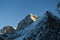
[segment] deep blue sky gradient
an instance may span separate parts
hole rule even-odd
[[[0,29],[4,27],[5,26],[10,25],[16,28],[19,22],[27,15],[31,13],[33,13],[34,14],[42,17],[47,9],[48,9],[53,12],[57,11],[56,10],[55,7],[56,9],[56,5],[60,0],[0,0]]]

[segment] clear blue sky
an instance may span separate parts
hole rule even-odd
[[[4,27],[5,26],[10,25],[14,27],[17,27],[17,25],[24,17],[30,13],[31,13],[35,14],[39,16],[43,16],[43,15],[47,9],[51,10],[53,13],[56,7],[56,4],[60,1],[58,0],[0,0],[0,29]]]

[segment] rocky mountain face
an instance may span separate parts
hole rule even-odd
[[[2,29],[5,29],[3,30],[3,34],[0,35],[0,39],[3,40],[60,40],[60,20],[57,16],[53,15],[54,14],[49,11],[46,11],[45,15],[41,18],[37,16],[32,14],[28,15],[20,22],[19,22],[17,27],[15,31],[14,28],[10,27],[6,27]],[[6,30],[6,31],[5,32],[5,30]]]
[[[16,38],[16,40],[19,40],[20,39],[20,40],[59,40],[60,39],[60,19],[58,17],[52,14],[51,12],[48,11],[46,11],[45,15],[44,15],[44,17],[43,16],[41,20],[39,19],[39,20],[37,20],[37,22],[35,22],[26,28],[23,32],[21,32],[22,33],[21,36],[19,38]],[[28,29],[27,31],[26,29]],[[28,27],[30,27],[28,28]],[[36,24],[35,24],[36,23]],[[26,31],[26,32],[25,31]],[[24,34],[23,33],[24,33]],[[23,35],[22,35],[23,34]]]
[[[31,14],[27,15],[21,22],[19,22],[16,30],[19,31],[27,27],[31,24],[38,19],[38,16]]]

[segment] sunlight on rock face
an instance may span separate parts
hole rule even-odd
[[[38,18],[39,17],[33,14],[29,14],[31,15],[31,19],[34,21],[36,21]]]

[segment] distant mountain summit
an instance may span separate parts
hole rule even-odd
[[[20,22],[19,22],[16,30],[19,31],[25,28],[31,24],[38,19],[38,16],[37,16],[33,14],[29,14]]]
[[[5,26],[2,30],[3,33],[6,34],[13,33],[17,31],[11,26]]]

